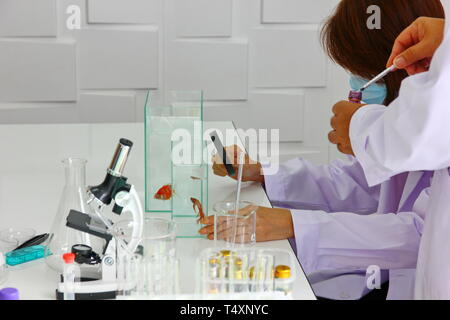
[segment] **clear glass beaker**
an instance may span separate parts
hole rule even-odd
[[[130,253],[118,246],[118,280],[120,284],[119,295],[124,296],[138,298],[149,298],[157,296],[175,294],[179,292],[178,267],[178,261],[176,257],[176,232],[175,223],[170,220],[159,218],[144,218],[143,235],[138,239],[139,244],[135,253]],[[120,238],[128,243],[132,240],[131,233],[135,222],[131,221],[122,221],[114,224],[114,236]]]
[[[6,264],[6,260],[4,255],[3,252],[0,251],[0,285],[2,284],[7,280],[8,272]]]
[[[73,158],[69,158],[62,161],[65,171],[65,178],[66,182],[60,200],[58,210],[51,229],[50,235],[46,249],[46,262],[48,266],[59,273],[63,272],[64,265],[63,254],[71,252],[74,245],[82,244],[91,247],[94,252],[101,254],[103,250],[104,240],[83,232],[67,227],[66,222],[70,211],[75,210],[87,214],[92,214],[91,210],[87,203],[88,198],[86,184],[86,160]],[[89,269],[89,274],[96,273],[95,269],[99,269],[100,265],[96,266],[86,266],[84,268]],[[83,277],[83,270],[81,275]]]
[[[220,202],[214,205],[213,209],[215,213],[214,224],[214,237],[215,241],[222,240],[230,244],[252,245],[256,243],[256,212],[259,207],[247,201],[240,201],[238,209],[236,212],[236,202]]]
[[[15,249],[22,244],[36,235],[36,231],[31,228],[23,228],[19,229],[13,228],[9,228],[0,231],[0,252],[6,253]]]

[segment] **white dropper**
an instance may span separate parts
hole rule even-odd
[[[363,91],[373,84],[377,82],[383,78],[388,74],[391,72],[395,71],[397,69],[395,65],[395,64],[385,70],[368,82],[360,89],[358,90],[361,92]]]

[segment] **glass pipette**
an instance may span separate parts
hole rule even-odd
[[[358,90],[354,91],[354,90],[350,91],[349,97],[349,101],[353,103],[361,103],[362,99],[362,95],[363,91],[373,84],[377,82],[383,78],[388,74],[396,70],[396,66],[392,64],[392,66],[388,68],[375,77],[364,85],[363,87]]]
[[[388,74],[396,69],[395,65],[392,65],[392,66],[388,68],[375,77],[364,85],[359,91],[363,91],[373,84],[377,82],[383,78]]]

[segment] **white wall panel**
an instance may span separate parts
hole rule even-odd
[[[207,103],[204,104],[204,116],[207,121],[232,121],[236,128],[240,128],[244,129],[251,128],[255,122],[251,118],[251,108],[249,103],[245,101],[240,102],[228,103],[227,102]]]
[[[256,87],[273,87],[277,88],[282,87],[324,87],[326,84],[326,62],[325,57],[318,40],[319,35],[317,30],[285,30],[263,29],[257,29],[252,32],[250,53],[252,85]]]
[[[149,24],[154,23],[160,20],[162,7],[161,6],[163,0],[88,0],[88,23],[118,23],[141,24]]]
[[[305,98],[303,94],[273,93],[256,93],[251,96],[252,109],[251,118],[255,123],[258,129],[280,129],[280,140],[283,142],[288,142],[292,141],[299,142],[303,140],[304,120],[304,106]]]
[[[0,0],[0,36],[9,37],[19,37],[50,36],[57,36],[57,25],[56,0]]]
[[[316,162],[327,162],[329,146],[327,136],[331,106],[336,101],[346,97],[344,74],[339,78],[332,72],[319,44],[319,24],[340,0],[0,0],[0,123],[112,122],[143,121],[143,102],[147,90],[205,90],[205,112],[207,120],[232,120],[240,128],[280,128],[282,146],[282,159],[302,155]],[[68,5],[78,5],[81,11],[81,30],[69,30],[66,26]],[[21,41],[1,37],[27,37]],[[34,37],[58,37],[55,39],[38,39]]]
[[[134,31],[126,30],[81,30],[79,46],[80,58],[80,85],[82,89],[127,89],[154,88],[158,87],[158,31],[154,30],[143,31],[139,30]]]
[[[74,101],[77,97],[76,75],[75,66],[76,61],[75,50],[75,43],[71,41],[35,40],[0,40],[0,64],[1,68],[0,77],[0,102],[17,101],[27,102],[28,101]]]
[[[210,100],[247,100],[248,92],[247,70],[248,68],[248,46],[246,42],[234,42],[192,41],[188,41],[176,41],[169,45],[168,55],[167,72],[167,81],[169,90],[194,90],[203,89],[205,93],[205,99]]]
[[[262,0],[263,4],[262,13],[262,19],[263,23],[318,23],[323,21],[331,12],[338,0]]]
[[[17,106],[11,109],[0,109],[0,124],[16,123],[27,124],[40,124],[63,123],[75,123],[80,122],[79,112],[76,103],[63,103],[51,105],[47,103],[35,103],[27,108],[22,106]]]
[[[232,30],[232,0],[175,0],[175,12],[177,28],[177,35],[181,37],[204,37],[208,36],[213,37],[227,37],[231,36]]]
[[[127,93],[103,92],[83,92],[80,96],[80,100],[79,105],[81,121],[89,123],[116,122],[135,122],[136,118],[135,99],[135,93],[131,92]]]

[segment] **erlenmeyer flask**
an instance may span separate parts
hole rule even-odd
[[[47,265],[56,271],[62,273],[64,265],[62,255],[71,252],[72,246],[80,244],[90,246],[94,252],[101,254],[103,241],[87,233],[75,230],[66,226],[66,220],[70,210],[75,210],[91,215],[90,208],[87,204],[87,189],[85,185],[86,167],[87,160],[70,158],[62,161],[64,166],[66,183],[63,190],[58,209],[51,231],[46,254],[46,261]]]

